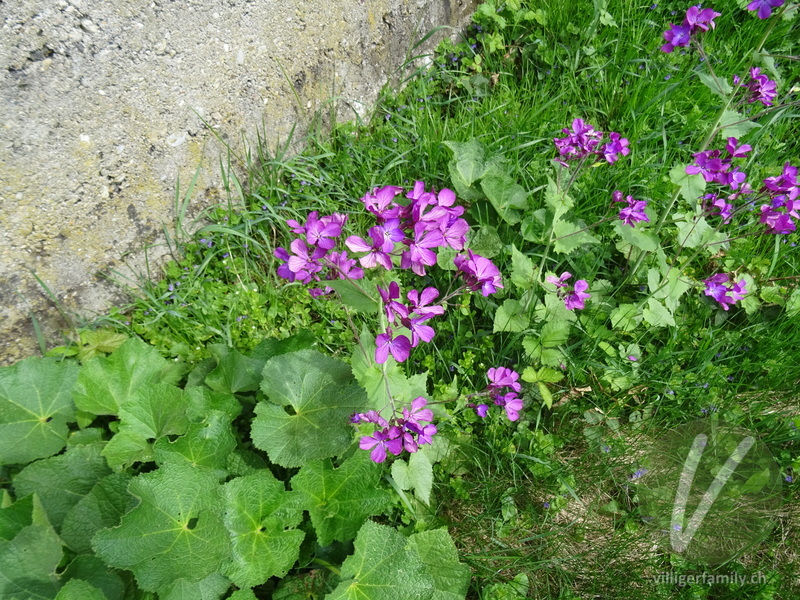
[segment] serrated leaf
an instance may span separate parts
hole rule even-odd
[[[93,555],[79,555],[68,565],[61,574],[62,581],[67,581],[73,579],[79,579],[85,581],[94,587],[102,591],[107,600],[123,600],[125,585],[116,571],[110,568],[97,557]],[[141,598],[136,600],[145,600]]]
[[[20,530],[12,541],[0,540],[0,598],[27,600],[51,599],[56,597],[59,586],[55,571],[63,556],[62,547],[57,535],[48,523],[30,525]]]
[[[701,174],[687,174],[685,165],[677,164],[670,170],[669,175],[671,181],[680,187],[680,192],[683,198],[692,205],[696,205],[698,198],[704,194],[706,183]]]
[[[155,443],[153,448],[155,461],[160,465],[170,461],[175,462],[184,461],[193,466],[202,466],[225,471],[227,465],[228,457],[236,446],[236,442],[231,425],[232,418],[221,411],[211,410],[202,422],[191,424],[185,434],[172,441],[164,436]]]
[[[346,541],[354,537],[362,525],[370,516],[381,514],[391,503],[392,499],[388,491],[379,485],[381,477],[381,467],[370,460],[366,452],[360,451],[355,455],[344,461],[338,469],[334,469],[330,461],[318,461],[305,465],[291,480],[292,489],[300,493],[302,506],[309,512],[320,545],[325,546],[336,540]]]
[[[9,367],[0,367],[0,464],[26,463],[55,454],[65,446],[68,432],[67,423],[74,421],[74,410],[72,390],[78,376],[78,368],[75,364],[42,358],[27,358]]]
[[[750,120],[736,111],[729,110],[725,110],[720,120],[719,127],[721,127],[720,134],[723,138],[734,137],[740,140],[744,136],[753,129],[762,127],[759,123]]]
[[[279,481],[266,469],[256,474],[237,478],[223,485],[223,496],[225,504],[225,524],[231,535],[232,562],[226,574],[239,587],[253,587],[264,583],[272,576],[283,577],[296,561],[305,533],[295,528],[302,521],[302,509],[299,504],[299,494],[286,491],[283,483]]]
[[[486,171],[481,180],[481,189],[502,219],[510,225],[516,225],[520,220],[522,215],[521,211],[527,208],[527,199],[528,193],[504,170],[494,165]]]
[[[628,303],[622,304],[612,310],[610,317],[611,319],[612,328],[624,331],[632,331],[637,327],[642,318],[638,311],[637,305]]]
[[[552,209],[554,214],[553,219],[554,222],[558,221],[561,216],[565,214],[574,206],[574,202],[571,197],[559,190],[557,184],[549,176],[545,194],[545,204]]]
[[[459,562],[458,552],[452,539],[446,529],[436,529],[413,534],[408,540],[408,548],[416,553],[421,560],[427,573],[433,580],[435,592],[431,600],[463,600],[468,590],[470,578],[470,571],[468,566]]]
[[[154,348],[137,338],[131,338],[124,343],[109,357],[96,357],[88,361],[82,366],[74,394],[75,404],[79,409],[97,415],[117,415],[121,406],[142,386],[153,383],[164,382],[165,374],[169,372],[170,365]]]
[[[355,281],[348,279],[336,279],[325,281],[325,285],[334,289],[340,296],[343,303],[357,312],[372,313],[377,313],[379,307],[377,294],[375,292],[375,286],[368,280],[363,280]]]
[[[614,224],[614,231],[627,243],[635,247],[648,252],[654,252],[659,246],[659,241],[656,235],[640,227],[631,227],[619,221]]]
[[[540,341],[545,348],[553,348],[564,344],[568,341],[571,325],[569,321],[557,321],[553,320],[545,323],[541,330]]]
[[[679,213],[675,215],[676,225],[678,229],[677,242],[681,245],[688,248],[693,248],[713,242],[727,239],[726,235],[715,231],[707,222],[704,217],[695,217],[689,214]]]
[[[657,300],[653,298],[650,298],[647,303],[647,307],[643,309],[643,318],[651,326],[656,327],[675,326],[676,324],[671,312],[662,304]]]
[[[408,475],[416,496],[426,505],[430,503],[430,495],[432,490],[433,478],[433,468],[429,459],[425,453],[419,452],[415,452],[409,457],[408,464]]]
[[[800,288],[796,288],[791,294],[786,302],[785,308],[787,316],[793,317],[800,314]]]
[[[363,389],[353,382],[350,367],[344,363],[311,350],[304,350],[279,356],[268,361],[264,369],[262,388],[272,402],[259,402],[255,410],[256,416],[252,424],[252,439],[256,447],[266,451],[273,462],[285,467],[297,467],[314,460],[340,455],[351,445],[353,434],[350,415],[368,408],[367,396]]]
[[[552,395],[547,387],[541,380],[538,384],[538,388],[544,404],[548,409],[552,409],[553,399]]]
[[[476,139],[472,139],[466,143],[451,141],[445,141],[444,144],[451,149],[454,155],[453,164],[453,168],[451,168],[451,175],[455,172],[462,183],[467,186],[470,186],[481,177],[485,169],[484,162],[485,150],[483,145]]]
[[[494,227],[488,226],[483,226],[470,236],[468,243],[468,247],[475,253],[489,259],[493,258],[499,254],[503,249],[503,243]]]
[[[537,377],[538,381],[548,383],[555,383],[561,381],[564,377],[563,372],[547,367],[542,367],[538,372]]]
[[[518,301],[513,299],[506,299],[503,303],[497,310],[494,317],[493,332],[521,332],[528,328],[529,324],[529,318]]]
[[[697,72],[696,74],[702,83],[713,93],[727,100],[733,90],[732,86],[725,79],[715,78],[710,73]]]
[[[192,581],[199,581],[220,570],[229,559],[230,549],[227,532],[223,524],[218,478],[213,471],[180,463],[168,463],[155,471],[139,475],[131,481],[128,491],[140,500],[139,504],[123,517],[119,526],[99,531],[93,538],[93,546],[96,554],[112,567],[133,570],[140,588],[146,591],[157,591],[182,578]]]
[[[335,590],[326,596],[325,600],[420,600],[432,600],[434,591],[434,580],[427,572],[419,553],[407,548],[408,540],[393,528],[367,521],[359,530],[355,542],[355,553],[345,560],[341,569],[341,582]]]
[[[212,390],[223,393],[233,394],[239,392],[250,392],[258,389],[265,360],[261,360],[250,358],[223,344],[209,344],[207,347],[217,361],[216,367],[206,376],[204,381]]]
[[[64,454],[31,463],[16,475],[13,480],[15,490],[19,498],[35,492],[46,510],[50,521],[54,527],[60,528],[68,511],[80,501],[93,487],[101,479],[111,472],[101,454],[102,444],[91,445],[72,447]]]
[[[159,600],[219,600],[231,586],[230,581],[221,575],[217,574],[213,574],[200,581],[189,581],[185,579],[179,579],[164,589],[159,591]]]
[[[55,600],[108,600],[103,592],[85,581],[78,579],[71,579],[61,588],[55,598]]]
[[[513,245],[511,247],[511,254],[512,268],[510,276],[511,282],[518,288],[522,290],[527,290],[532,288],[534,283],[534,268],[532,260]]]
[[[561,219],[554,220],[553,231],[555,238],[553,245],[553,249],[560,254],[569,254],[583,245],[588,244],[596,244],[600,242],[599,239],[591,235],[586,231],[581,231],[586,226],[577,224]]]
[[[92,553],[91,540],[95,533],[102,529],[118,525],[122,516],[132,508],[136,500],[126,491],[132,477],[125,473],[115,473],[100,480],[68,511],[63,521],[61,536],[68,547],[77,553],[82,554]]]

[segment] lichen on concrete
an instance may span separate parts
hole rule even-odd
[[[200,0],[133,2],[125,0],[6,0],[0,3],[0,216],[0,362],[8,363],[36,351],[29,313],[32,309],[51,335],[63,326],[53,305],[31,273],[35,273],[66,308],[86,314],[103,313],[120,298],[120,290],[97,275],[119,267],[122,255],[135,270],[141,263],[144,245],[156,243],[163,224],[172,221],[176,181],[187,182],[201,165],[195,205],[217,201],[219,153],[225,151],[208,127],[232,141],[251,136],[265,123],[272,143],[285,136],[296,121],[302,123],[334,93],[351,109],[365,115],[388,76],[396,70],[415,41],[439,25],[462,26],[477,0]],[[445,32],[429,41],[429,49]]]

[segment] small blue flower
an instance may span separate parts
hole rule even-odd
[[[544,503],[543,501],[543,506],[545,509],[549,509],[550,507],[550,503],[546,501]]]
[[[635,473],[630,476],[630,480],[635,480],[641,477],[648,472],[648,469],[644,468],[639,468]]]

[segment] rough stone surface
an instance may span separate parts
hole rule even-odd
[[[49,334],[63,327],[56,310],[31,273],[35,272],[67,309],[87,314],[105,311],[120,293],[96,274],[119,266],[122,255],[134,268],[141,263],[143,246],[157,239],[161,226],[173,220],[176,181],[187,182],[202,164],[200,179],[193,200],[197,206],[218,200],[220,144],[205,123],[235,144],[263,127],[273,143],[334,95],[342,98],[340,105],[364,113],[414,42],[439,25],[463,26],[477,0],[113,0],[0,0],[0,341],[0,363],[9,363],[37,349],[29,313],[32,309]],[[430,40],[429,49],[444,33]]]

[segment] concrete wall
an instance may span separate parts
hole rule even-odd
[[[235,144],[244,135],[252,139],[261,125],[274,140],[336,93],[344,102],[364,113],[375,100],[378,91],[415,41],[438,25],[462,26],[474,9],[475,0],[0,0],[0,309],[0,363],[9,363],[36,350],[29,314],[31,307],[51,333],[63,325],[29,270],[34,270],[66,307],[86,313],[105,311],[118,292],[95,274],[118,266],[124,253],[134,265],[141,259],[143,245],[157,238],[161,225],[172,221],[176,180],[187,184],[200,161],[204,166],[195,199],[200,204],[218,199],[220,145],[203,123],[203,119]],[[300,97],[304,115],[296,104],[291,86]]]

